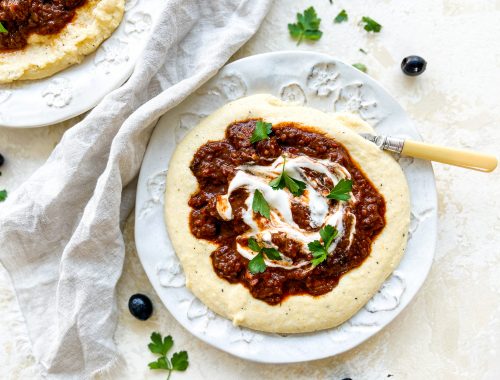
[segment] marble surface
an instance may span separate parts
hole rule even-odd
[[[127,252],[124,271],[117,290],[120,311],[116,342],[124,360],[123,366],[106,378],[119,379],[166,378],[166,374],[149,372],[146,364],[154,358],[145,347],[153,330],[173,335],[176,343],[174,349],[187,349],[191,363],[187,373],[173,374],[172,379],[278,379],[285,378],[308,379],[381,379],[389,377],[396,379],[497,379],[500,375],[500,218],[500,171],[486,174],[435,164],[440,209],[438,241],[434,265],[424,286],[410,306],[384,330],[360,346],[340,356],[304,364],[284,365],[265,365],[242,361],[198,341],[174,321],[154,293],[137,258],[133,237],[134,215],[130,217],[125,229]],[[415,2],[368,0],[361,2],[334,0],[332,5],[326,0],[278,0],[256,36],[234,58],[263,52],[290,49],[312,50],[332,54],[348,62],[363,62],[368,66],[369,74],[382,83],[401,103],[415,121],[425,141],[498,153],[500,136],[498,97],[500,82],[500,2],[489,0],[422,0]],[[74,120],[41,129],[19,130],[0,129],[0,151],[8,161],[1,169],[0,188],[12,191],[44,162],[65,131],[78,120]],[[24,327],[6,272],[0,267],[0,377],[8,379],[36,379],[36,372],[27,342],[22,338]],[[313,4],[322,19],[323,38],[314,44],[303,43],[298,47],[289,39],[286,24],[294,19],[295,13]],[[153,317],[148,322],[138,322],[127,311],[127,299],[134,292],[143,292],[151,297],[156,307]],[[399,68],[400,59],[409,54],[421,54],[428,62],[427,73],[417,78],[404,77]],[[384,25],[380,35],[369,35],[356,24],[366,14]],[[335,26],[331,20],[344,7],[349,14],[350,22]],[[365,56],[358,48],[368,51]]]

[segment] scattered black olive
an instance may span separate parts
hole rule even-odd
[[[151,301],[146,295],[140,294],[135,294],[130,297],[128,305],[130,313],[135,317],[140,320],[147,320],[151,315],[153,311],[153,306]]]
[[[425,71],[427,63],[422,57],[418,56],[413,56],[413,55],[404,58],[401,64],[401,68],[403,72],[407,75],[412,76],[417,76],[421,74]]]
[[[0,166],[2,166],[4,164],[5,160],[2,154],[0,154]]]

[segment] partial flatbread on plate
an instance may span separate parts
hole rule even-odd
[[[103,41],[109,37],[121,22],[124,12],[124,0],[87,0],[85,4],[77,9],[74,17],[59,33],[46,35],[30,34],[27,46],[21,49],[12,51],[0,51],[0,83],[7,83],[17,80],[30,80],[39,79],[50,76],[70,66],[81,62],[85,56],[95,51]]]
[[[238,325],[261,331],[277,333],[304,333],[335,327],[353,316],[374,294],[399,263],[406,247],[410,212],[409,190],[402,169],[392,157],[361,137],[357,133],[371,131],[371,127],[354,114],[329,114],[310,108],[285,103],[270,95],[263,94],[246,97],[227,104],[203,120],[179,144],[170,162],[167,176],[165,202],[165,217],[168,233],[186,276],[186,285],[207,307]],[[352,182],[352,193],[342,200],[328,198],[330,190],[343,180]],[[255,143],[248,141],[258,122],[271,124],[272,130],[269,137]],[[269,186],[284,171],[299,184],[300,189],[294,195],[288,186]],[[269,206],[269,215],[265,217],[254,209],[254,200],[257,190]],[[314,264],[311,243],[325,247],[326,254],[322,261]],[[258,254],[261,266],[257,272],[248,267]],[[326,226],[336,233],[327,244],[328,237],[322,234]]]

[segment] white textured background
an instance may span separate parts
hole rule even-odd
[[[173,374],[172,379],[341,379],[348,376],[354,379],[418,379],[500,379],[500,169],[490,175],[435,164],[440,208],[439,235],[435,261],[429,277],[413,303],[385,330],[354,350],[337,357],[304,364],[288,365],[263,365],[242,361],[198,341],[176,323],[154,294],[136,255],[133,236],[134,217],[130,216],[126,229],[127,253],[124,272],[118,286],[119,318],[116,342],[127,364],[109,377],[115,379],[167,378],[164,373],[151,373],[146,364],[154,358],[145,347],[153,330],[174,335],[176,349],[187,349],[191,364],[186,374]],[[500,155],[500,0],[421,0],[417,2],[389,0],[333,0],[333,6],[326,0],[278,0],[258,33],[234,58],[265,52],[290,49],[312,50],[331,54],[347,62],[363,62],[368,66],[369,74],[380,81],[399,101],[417,124],[426,141],[487,151]],[[0,187],[12,191],[43,163],[66,130],[78,120],[74,120],[41,129],[21,130],[0,129],[0,151],[8,162],[1,168]],[[0,268],[0,379],[33,379],[36,375],[28,344],[17,336],[25,332],[5,269]],[[286,24],[310,5],[314,5],[322,20],[323,38],[314,44],[303,43],[298,47],[289,39]],[[145,322],[136,321],[127,310],[128,296],[137,292],[147,293],[152,299],[156,308],[152,318]],[[409,54],[420,54],[429,62],[425,75],[413,79],[404,76],[399,69],[400,59]],[[383,24],[382,33],[370,36],[356,24],[366,14]],[[351,17],[348,23],[333,25],[332,20],[343,7]],[[368,56],[359,52],[359,48],[366,49]]]

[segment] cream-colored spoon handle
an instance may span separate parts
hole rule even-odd
[[[404,155],[443,163],[481,171],[490,172],[494,170],[497,166],[498,161],[496,157],[492,155],[480,153],[472,151],[439,146],[410,140],[406,140],[401,153]]]

